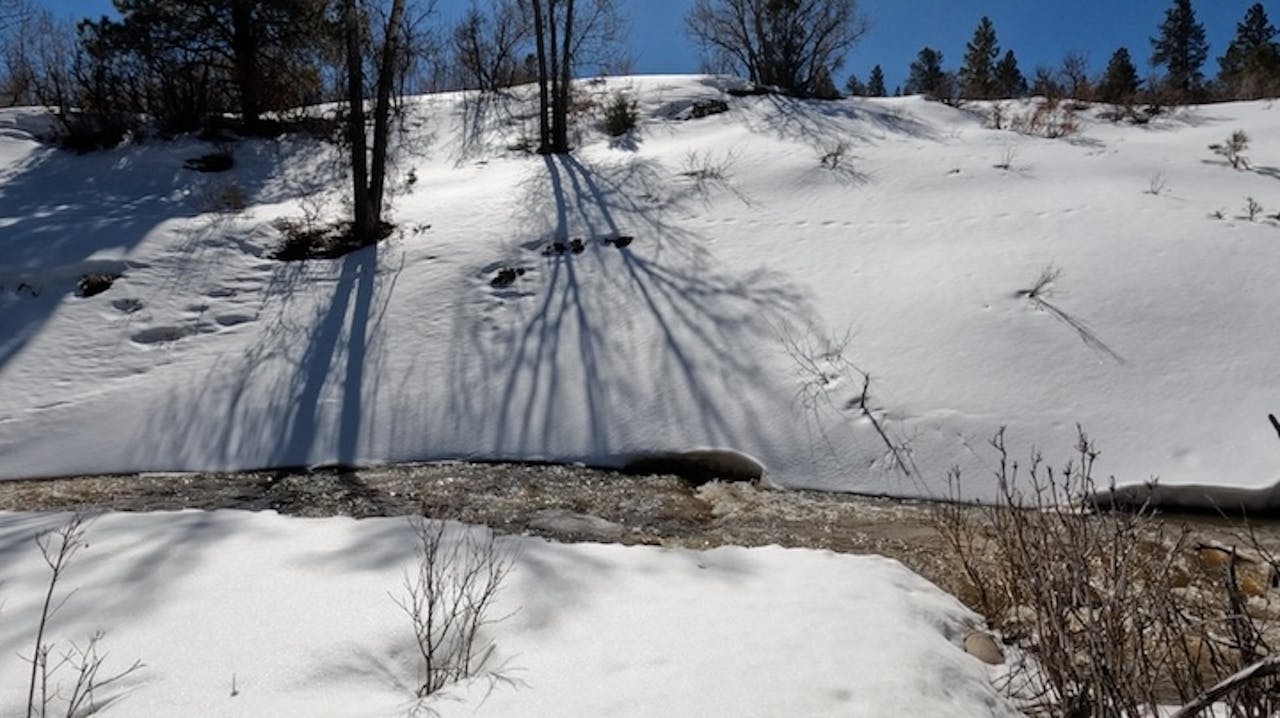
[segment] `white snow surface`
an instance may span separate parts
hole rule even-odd
[[[395,161],[391,240],[338,260],[283,264],[267,256],[279,241],[276,218],[342,217],[345,183],[332,150],[301,138],[240,143],[230,173],[201,176],[181,163],[212,148],[194,140],[148,143],[80,157],[56,151],[29,138],[38,117],[7,110],[0,142],[0,478],[150,470],[201,470],[455,458],[559,460],[612,466],[654,452],[727,447],[757,458],[775,485],[906,495],[940,495],[950,466],[962,467],[969,496],[991,495],[989,438],[1003,425],[1019,457],[1035,445],[1055,464],[1067,456],[1079,423],[1102,448],[1098,472],[1120,480],[1261,487],[1280,478],[1280,445],[1265,416],[1280,410],[1279,225],[1265,216],[1280,209],[1280,113],[1264,101],[1180,108],[1141,127],[1102,121],[1096,108],[1080,112],[1081,133],[1063,140],[989,129],[987,105],[953,109],[917,97],[810,102],[774,97],[727,97],[720,77],[616,78],[582,87],[598,100],[619,89],[638,98],[643,119],[634,135],[612,141],[585,121],[573,155],[543,158],[508,148],[535,130],[526,105],[456,94],[415,99]],[[1206,148],[1239,128],[1250,134],[1251,171],[1235,171]],[[250,206],[241,213],[209,212],[209,197],[230,181],[244,190]],[[77,299],[74,281],[87,270],[124,274],[105,294]],[[1061,316],[1020,296],[1050,264],[1062,272],[1044,294]],[[730,112],[688,121],[670,119],[703,97],[727,99]],[[542,256],[547,242],[584,238],[581,255]],[[489,286],[502,266],[526,270],[509,288]],[[912,469],[901,472],[875,425],[880,425]],[[846,150],[835,170],[819,161],[842,142]],[[1247,196],[1266,208],[1253,222],[1242,216]],[[624,251],[602,242],[615,234],[635,237]],[[698,181],[693,169],[723,170]]]
[[[993,690],[987,666],[962,651],[963,635],[981,620],[943,591],[889,559],[806,550],[723,548],[704,552],[594,544],[563,545],[529,538],[498,539],[516,560],[490,617],[508,617],[488,627],[481,640],[494,642],[491,670],[419,703],[414,695],[418,673],[410,623],[395,602],[405,570],[414,568],[414,533],[405,519],[296,519],[269,513],[187,511],[178,513],[105,514],[87,524],[88,545],[64,572],[55,599],[71,594],[48,628],[45,639],[60,651],[102,629],[103,677],[141,659],[145,668],[95,696],[109,716],[568,716],[1016,716]],[[0,715],[21,715],[25,704],[29,654],[49,574],[31,535],[64,523],[65,515],[0,513],[3,618],[0,622]],[[450,525],[446,540],[480,529]],[[65,693],[72,676],[65,670],[59,676]]]

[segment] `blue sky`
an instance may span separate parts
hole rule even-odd
[[[927,45],[943,51],[948,68],[957,67],[980,16],[987,15],[993,20],[1003,49],[1013,49],[1028,76],[1037,64],[1056,65],[1067,51],[1080,51],[1088,57],[1095,71],[1100,71],[1115,48],[1127,45],[1144,75],[1150,52],[1149,40],[1162,20],[1171,0],[1076,0],[1070,3],[1033,0],[862,0],[861,7],[873,26],[851,55],[837,77],[841,85],[851,71],[864,79],[873,65],[882,64],[890,90],[904,80],[910,63],[919,49]],[[683,17],[693,0],[618,0],[630,24],[630,51],[637,73],[680,73],[698,70],[698,52],[684,34]],[[1210,44],[1209,74],[1216,74],[1216,58],[1223,53],[1245,11],[1256,0],[1199,0],[1194,3],[1200,21],[1205,24]],[[102,14],[111,10],[110,0],[36,0],[58,12],[77,16]],[[439,0],[441,18],[452,18],[469,6],[474,0]],[[1274,23],[1280,20],[1280,2],[1264,3]]]

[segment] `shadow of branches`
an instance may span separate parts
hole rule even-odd
[[[774,402],[758,399],[767,392],[742,393],[739,386],[764,382],[767,348],[776,342],[769,322],[806,313],[805,296],[781,275],[763,268],[740,273],[721,266],[697,234],[672,221],[689,197],[667,192],[673,181],[656,163],[635,158],[620,163],[595,165],[575,156],[548,156],[523,185],[524,229],[511,243],[512,262],[527,263],[537,289],[512,301],[500,301],[491,324],[475,324],[460,311],[454,320],[448,399],[438,408],[439,424],[466,428],[466,440],[482,456],[613,461],[656,445],[767,447],[784,438],[771,421],[791,401],[784,389]],[[627,430],[638,425],[665,427],[666,436],[632,436]],[[581,240],[582,252],[543,252],[549,245]],[[620,236],[634,239],[620,248],[611,242]],[[638,413],[651,417],[642,423],[632,420]]]

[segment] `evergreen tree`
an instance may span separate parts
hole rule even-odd
[[[866,87],[858,78],[855,74],[851,74],[846,82],[845,89],[847,94],[851,96],[863,96],[867,94]]]
[[[1204,25],[1198,22],[1190,0],[1174,0],[1173,6],[1167,12],[1158,37],[1150,38],[1153,48],[1152,65],[1166,67],[1169,81],[1185,98],[1201,87],[1203,77],[1202,68],[1209,54]]]
[[[871,71],[866,89],[866,95],[873,97],[883,97],[887,95],[884,74],[881,66],[877,64]]]
[[[1015,54],[1013,50],[1008,50],[995,69],[995,84],[997,95],[1001,97],[1020,97],[1027,93],[1028,85],[1026,80],[1019,68]]]
[[[113,0],[119,19],[83,20],[78,29],[87,52],[101,63],[130,68],[127,92],[117,100],[129,110],[153,115],[169,130],[193,129],[205,114],[238,111],[249,128],[255,128],[263,111],[295,106],[310,99],[321,83],[317,58],[326,36],[321,30],[325,0]]]
[[[1250,7],[1242,22],[1237,25],[1237,34],[1224,55],[1219,59],[1220,67],[1219,79],[1226,91],[1234,97],[1253,99],[1263,96],[1275,88],[1280,71],[1280,50],[1275,41],[1277,30],[1270,23],[1264,7],[1258,3]]]
[[[938,99],[950,99],[949,77],[942,68],[943,54],[939,51],[925,46],[918,54],[917,59],[910,66],[908,79],[904,89],[906,94],[923,94]]]
[[[989,99],[996,94],[995,66],[999,51],[995,29],[990,19],[984,16],[980,20],[972,38],[967,46],[963,64],[960,72],[961,92],[964,97],[972,99]]]
[[[1115,51],[1110,59],[1103,76],[1097,88],[1097,96],[1100,101],[1115,104],[1119,104],[1132,101],[1138,90],[1140,85],[1137,69],[1132,61],[1129,51],[1124,46]]]

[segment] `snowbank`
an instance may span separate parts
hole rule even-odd
[[[704,552],[609,545],[559,545],[536,539],[500,539],[518,558],[492,616],[511,615],[490,629],[500,681],[487,677],[449,689],[424,705],[442,716],[859,715],[1013,716],[991,687],[986,666],[961,649],[965,630],[980,620],[957,601],[892,560],[803,550],[725,548]],[[88,526],[89,545],[65,573],[60,589],[75,591],[50,626],[48,638],[63,648],[101,628],[109,655],[102,674],[140,659],[147,667],[97,699],[115,698],[111,716],[404,715],[414,707],[415,667],[410,625],[392,599],[414,560],[414,534],[405,519],[294,519],[276,515],[225,511],[102,515]],[[25,704],[27,665],[19,655],[29,653],[48,574],[30,537],[37,529],[58,525],[66,516],[0,513],[0,566],[4,566],[0,631],[0,714],[19,714]]]

